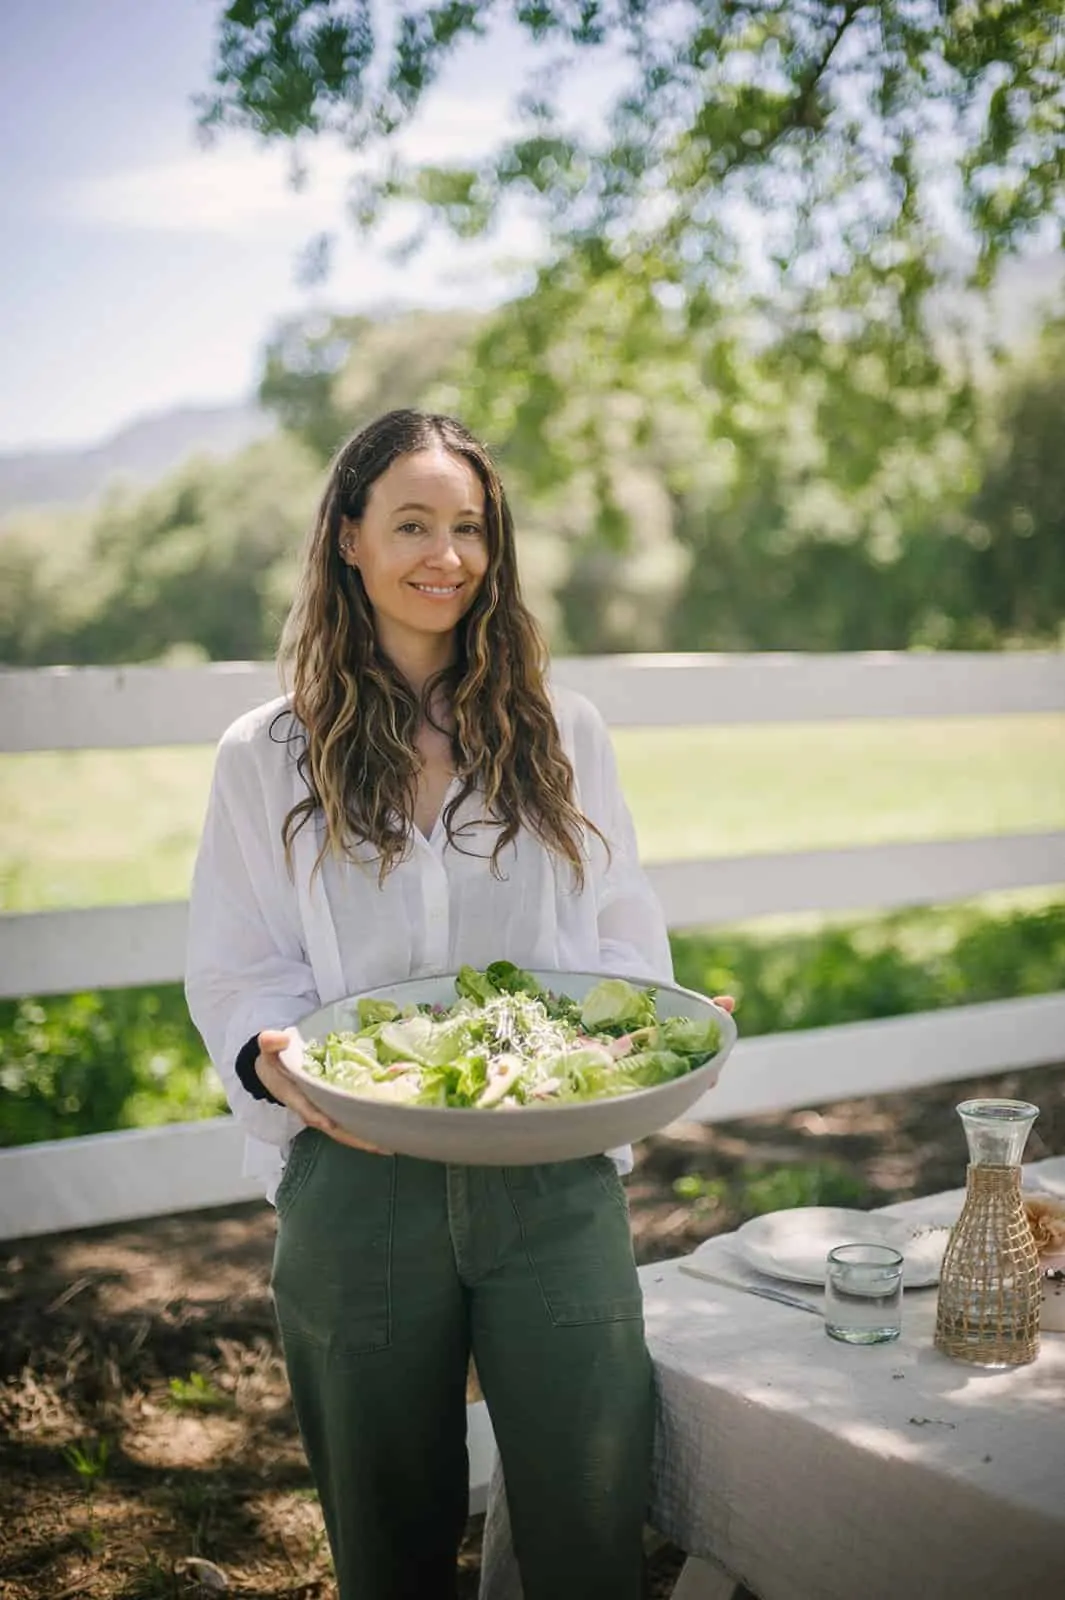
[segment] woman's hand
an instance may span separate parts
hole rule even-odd
[[[730,995],[722,995],[720,996],[712,997],[712,1002],[731,1014],[735,1008],[735,999]]]
[[[264,1086],[278,1100],[299,1116],[307,1126],[318,1129],[337,1142],[372,1153],[387,1154],[377,1147],[359,1139],[341,1127],[311,1101],[280,1059],[280,1052],[291,1044],[295,1036],[295,1029],[265,1030],[258,1034],[259,1052],[255,1064],[257,1075]]]

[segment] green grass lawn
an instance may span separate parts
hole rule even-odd
[[[1065,828],[1065,716],[1025,715],[1013,717],[620,730],[613,737],[645,860],[658,860]],[[0,757],[0,909],[14,911],[183,897],[202,820],[213,757],[209,748],[53,753]]]
[[[619,730],[614,736],[623,778],[646,860],[679,859],[1029,831],[1065,828],[1065,716],[1028,716],[729,726],[719,728]]]

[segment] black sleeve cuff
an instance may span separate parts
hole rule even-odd
[[[242,1086],[254,1099],[279,1105],[283,1103],[277,1099],[262,1082],[257,1073],[255,1065],[259,1052],[258,1035],[254,1035],[242,1046],[237,1056],[235,1066],[237,1077]]]

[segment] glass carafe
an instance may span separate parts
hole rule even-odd
[[[1023,1101],[986,1099],[965,1101],[958,1106],[969,1149],[965,1203],[949,1240],[940,1271],[935,1346],[952,1357],[986,1367],[1013,1367],[1032,1361],[1038,1353],[1040,1286],[1038,1253],[1021,1197],[1021,1155],[1039,1109]]]

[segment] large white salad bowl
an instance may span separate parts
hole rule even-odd
[[[388,1152],[456,1165],[527,1165],[585,1157],[638,1141],[681,1117],[714,1085],[738,1035],[732,1016],[698,993],[673,985],[655,984],[657,1015],[717,1019],[722,1046],[708,1062],[691,1072],[662,1085],[596,1101],[504,1109],[479,1109],[410,1106],[360,1097],[303,1070],[303,1045],[323,1039],[328,1033],[359,1027],[356,1007],[358,998],[388,999],[402,1007],[422,1003],[451,1005],[456,1001],[455,974],[413,979],[367,991],[320,1008],[299,1021],[296,1039],[281,1057],[308,1097],[345,1130]],[[608,974],[539,970],[532,974],[543,987],[579,1000]]]

